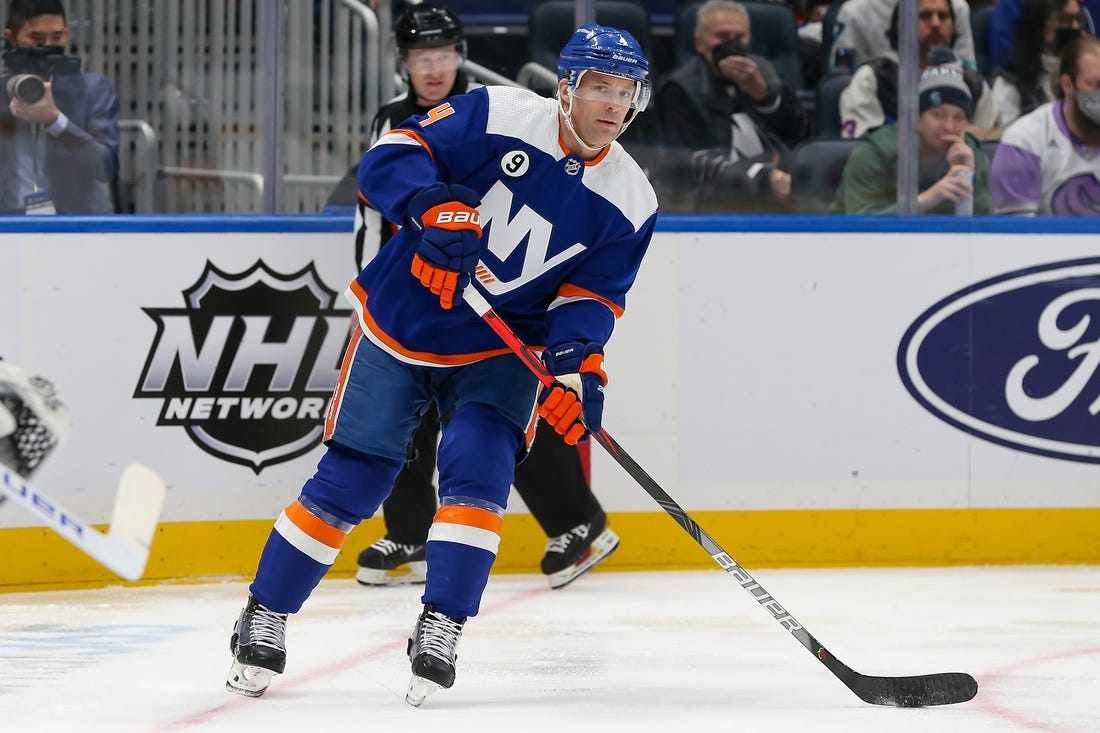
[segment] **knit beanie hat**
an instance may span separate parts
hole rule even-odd
[[[927,67],[922,74],[918,85],[919,97],[919,111],[923,112],[927,109],[949,103],[960,107],[965,113],[968,119],[972,119],[974,104],[972,95],[963,75],[962,66],[952,63]]]

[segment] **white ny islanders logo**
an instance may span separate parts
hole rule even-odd
[[[583,252],[587,248],[581,243],[575,243],[563,251],[547,259],[553,225],[526,205],[522,206],[513,218],[509,216],[513,199],[513,195],[503,181],[497,181],[483,197],[478,209],[483,229],[493,222],[488,233],[488,250],[501,261],[507,261],[516,251],[526,237],[527,243],[519,276],[504,282],[483,263],[479,264],[476,275],[478,279],[490,294],[498,295],[518,288],[559,264]]]

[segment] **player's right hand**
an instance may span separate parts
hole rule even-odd
[[[411,273],[432,293],[439,296],[441,307],[451,309],[468,284],[479,259],[481,230],[479,213],[475,207],[481,202],[478,193],[462,185],[448,185],[440,182],[423,189],[410,200],[407,212],[408,223],[421,233],[421,240],[412,262]]]

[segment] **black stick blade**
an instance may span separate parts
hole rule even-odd
[[[855,678],[849,679],[842,677],[842,681],[860,698],[869,704],[900,707],[922,707],[954,704],[968,701],[975,697],[978,687],[976,680],[969,674],[955,672],[903,677],[881,677],[867,676],[852,672]]]

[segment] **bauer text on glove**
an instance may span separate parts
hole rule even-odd
[[[543,353],[543,360],[555,380],[551,386],[544,388],[538,410],[540,416],[553,426],[567,444],[574,445],[589,432],[600,432],[602,425],[602,415],[604,400],[603,390],[608,380],[603,369],[603,351],[601,345],[594,343],[565,342],[548,349]]]
[[[475,191],[463,186],[437,183],[418,192],[408,204],[408,221],[422,236],[412,262],[411,272],[423,285],[440,298],[442,308],[451,309],[468,283],[479,259],[479,240],[482,233],[479,214],[476,208],[480,201]]]

